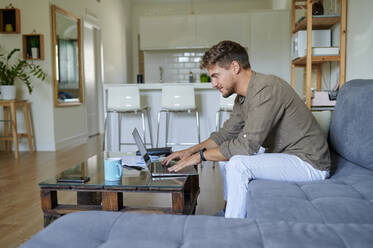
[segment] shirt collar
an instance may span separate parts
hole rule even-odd
[[[256,75],[255,71],[252,71],[252,75],[250,79],[250,80],[246,94],[246,97],[242,96],[237,96],[239,97],[238,100],[239,103],[242,104],[245,102],[247,96],[249,95],[250,89],[252,86],[255,79],[255,75]]]

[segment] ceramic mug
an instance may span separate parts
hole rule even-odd
[[[104,160],[104,173],[105,181],[116,181],[121,180],[122,175],[123,173],[123,169],[121,163],[121,159],[119,158],[109,158]]]

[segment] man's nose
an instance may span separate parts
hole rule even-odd
[[[216,88],[218,84],[217,80],[213,79],[212,78],[211,84],[212,82],[212,87],[215,88]]]

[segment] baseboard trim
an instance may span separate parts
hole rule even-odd
[[[73,136],[56,141],[56,146],[55,144],[56,150],[56,151],[59,150],[63,149],[67,147],[72,147],[80,145],[86,143],[88,140],[88,132],[87,134],[86,132],[75,136]]]
[[[88,133],[85,133],[62,139],[58,141],[54,144],[47,144],[37,143],[36,146],[36,151],[55,151],[63,149],[67,147],[72,147],[80,145],[86,143],[88,140]],[[29,151],[27,140],[19,140],[19,151]],[[0,151],[4,151],[4,145],[0,144]],[[14,150],[13,147],[12,150]]]

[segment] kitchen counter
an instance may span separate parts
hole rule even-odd
[[[202,89],[214,89],[211,84],[210,82],[206,83],[154,83],[134,84],[126,84],[118,83],[104,84],[104,88],[111,87],[130,86],[138,86],[140,90],[161,90],[163,86],[182,85],[193,85],[195,89],[199,90]]]

